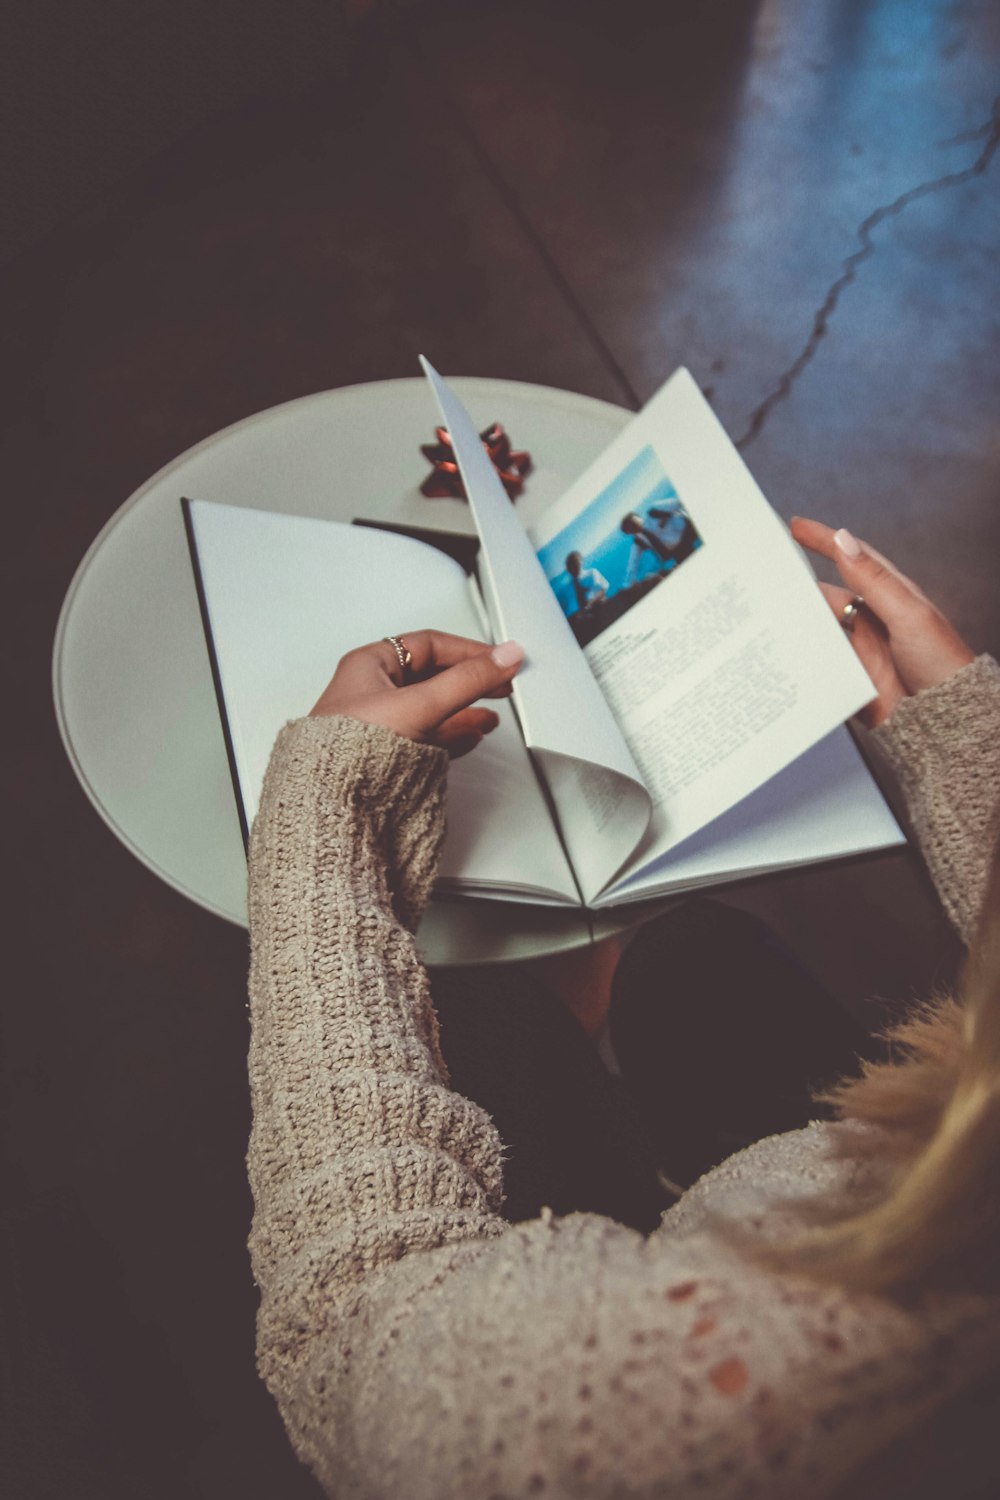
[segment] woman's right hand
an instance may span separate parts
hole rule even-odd
[[[846,606],[859,595],[864,603],[857,616],[850,639],[879,696],[858,715],[870,729],[885,721],[904,697],[940,684],[976,657],[947,620],[919,588],[873,548],[842,529],[837,531],[819,522],[795,516],[790,524],[794,538],[804,547],[834,562],[846,587],[819,584],[838,619]]]

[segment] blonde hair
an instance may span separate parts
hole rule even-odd
[[[986,1291],[1000,1287],[1000,858],[994,864],[980,920],[955,998],[932,1001],[886,1035],[897,1055],[888,1062],[866,1064],[860,1077],[842,1082],[823,1096],[839,1118],[892,1127],[899,1149],[896,1170],[882,1198],[849,1218],[814,1229],[779,1257],[786,1264],[860,1291],[905,1291],[908,1287],[936,1285]]]

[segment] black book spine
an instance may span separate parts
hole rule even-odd
[[[205,638],[218,705],[239,819],[245,850],[249,845],[249,830],[239,777],[229,721],[202,574],[199,560],[191,510],[191,501],[183,496],[181,502],[186,534]]]

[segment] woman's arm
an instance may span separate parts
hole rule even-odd
[[[865,601],[852,633],[853,643],[879,694],[861,715],[900,781],[910,819],[945,910],[965,941],[971,937],[985,892],[987,875],[1000,830],[1000,669],[990,656],[977,657],[922,591],[875,550],[848,534],[798,517],[791,524],[797,541],[835,562],[846,587],[821,585],[838,617],[849,600],[860,597]]]
[[[251,840],[249,872],[252,1131],[248,1158],[255,1208],[250,1247],[262,1299],[258,1323],[258,1364],[304,1457],[337,1445],[335,1434],[322,1428],[322,1395],[309,1385],[315,1355],[346,1348],[345,1334],[366,1281],[410,1252],[501,1235],[501,1146],[491,1121],[477,1106],[449,1090],[425,973],[412,932],[429,896],[442,837],[447,746],[465,748],[496,720],[487,710],[468,708],[470,699],[504,692],[517,663],[498,664],[479,643],[466,643],[477,655],[413,687],[394,684],[395,653],[387,643],[348,657],[314,715],[285,726],[273,751]],[[435,669],[423,634],[411,637],[417,672]],[[372,719],[393,719],[431,743],[419,743]],[[455,651],[446,638],[432,637],[439,655]],[[326,714],[344,707],[370,720]]]

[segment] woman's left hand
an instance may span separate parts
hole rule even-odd
[[[446,749],[453,759],[472,750],[499,722],[499,716],[490,710],[471,706],[480,698],[509,696],[512,680],[524,660],[524,650],[511,641],[492,647],[479,641],[432,630],[420,630],[401,637],[412,658],[404,673],[394,647],[387,639],[352,650],[342,658],[330,683],[310,713],[313,717],[341,715],[388,728],[409,739]]]

